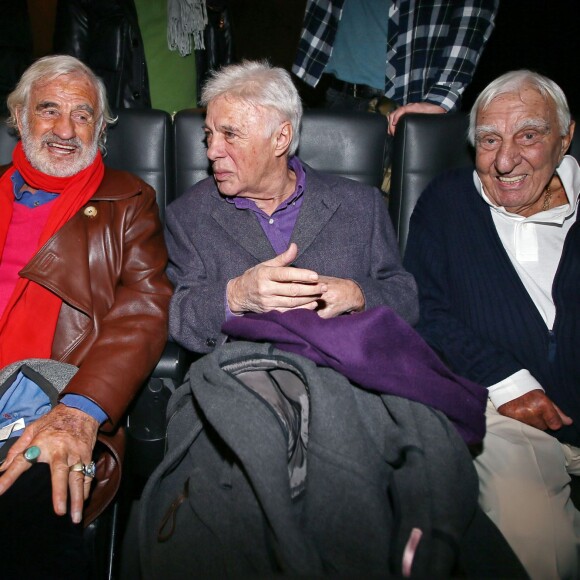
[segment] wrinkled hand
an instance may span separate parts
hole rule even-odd
[[[92,480],[79,472],[70,472],[69,467],[80,461],[85,464],[90,463],[99,425],[97,421],[82,411],[59,404],[48,413],[27,427],[16,443],[10,448],[5,462],[0,469],[0,496],[16,481],[20,475],[32,466],[21,454],[32,445],[40,447],[41,453],[38,461],[50,464],[52,486],[53,510],[59,515],[66,515],[68,490],[70,489],[72,519],[76,524],[81,522],[84,501],[88,496]]]
[[[434,104],[423,102],[418,103],[412,103],[399,107],[388,115],[388,131],[391,136],[395,135],[396,128],[397,124],[402,116],[408,113],[439,114],[446,113],[446,110],[439,106]]]
[[[298,250],[296,244],[292,243],[285,252],[272,259],[259,264],[251,268],[239,277],[230,280],[227,289],[227,298],[229,307],[232,312],[237,314],[245,312],[266,312],[272,310],[285,311],[295,308],[305,308],[313,310],[317,307],[317,300],[326,290],[326,285],[319,282],[319,277],[317,273],[311,270],[289,267],[297,255]]]
[[[559,430],[562,426],[572,424],[572,419],[566,415],[540,390],[533,390],[521,396],[498,407],[498,412],[503,415],[520,421],[541,430]]]
[[[324,276],[320,276],[320,281],[326,285],[327,289],[319,300],[318,305],[317,312],[321,318],[332,318],[347,312],[364,310],[365,302],[364,296],[359,286],[353,280]]]

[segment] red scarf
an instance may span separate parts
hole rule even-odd
[[[6,171],[0,179],[0,262],[12,216],[14,195],[11,177],[16,169],[22,175],[26,184],[33,188],[60,194],[53,202],[53,206],[39,240],[37,251],[73,216],[83,207],[94,194],[101,183],[104,173],[104,166],[100,152],[97,154],[93,163],[78,173],[70,177],[56,177],[44,174],[31,166],[19,141],[13,153],[13,161],[14,169]],[[56,295],[44,287],[25,278],[20,278],[17,282],[0,321],[0,369],[12,362],[28,358],[50,358],[55,331],[62,300]]]

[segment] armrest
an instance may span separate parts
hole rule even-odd
[[[169,341],[166,345],[161,357],[151,376],[152,378],[167,379],[171,380],[176,387],[182,384],[185,375],[194,356],[193,354],[177,344]]]
[[[128,411],[126,427],[127,434],[126,467],[130,474],[139,478],[148,478],[163,457],[165,449],[167,403],[172,393],[183,383],[184,377],[194,357],[192,353],[172,342],[168,342],[160,359],[150,378],[136,397]]]

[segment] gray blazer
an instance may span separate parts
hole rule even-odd
[[[225,338],[220,329],[225,319],[226,308],[225,299],[227,282],[257,264],[275,257],[275,253],[253,212],[240,210],[221,197],[211,176],[198,183],[188,192],[169,205],[166,214],[166,240],[169,252],[168,276],[176,287],[170,306],[169,327],[171,338],[193,352],[209,352]],[[291,239],[298,247],[298,256],[294,263],[296,267],[311,269],[323,275],[352,279],[360,286],[364,294],[367,309],[380,305],[390,306],[411,325],[418,320],[418,303],[416,286],[413,277],[403,269],[393,229],[379,190],[342,177],[319,173],[305,165],[306,183],[303,202]]]

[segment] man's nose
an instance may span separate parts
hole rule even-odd
[[[75,135],[75,126],[73,121],[69,115],[62,114],[55,121],[53,127],[53,133],[57,136],[62,139],[72,139]]]
[[[208,138],[207,155],[208,159],[213,162],[218,158],[223,156],[223,139],[221,139],[219,135],[213,135],[210,140]]]
[[[521,155],[520,148],[513,140],[503,140],[495,158],[495,163],[497,170],[501,173],[508,173],[514,169],[521,161]]]

